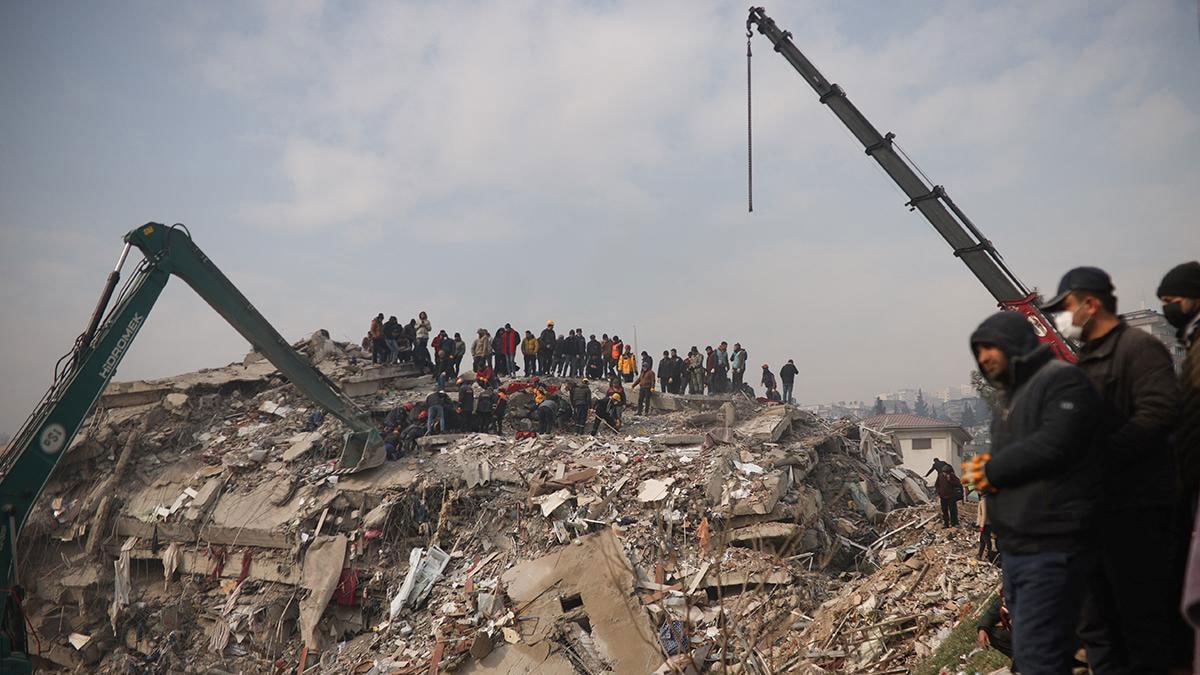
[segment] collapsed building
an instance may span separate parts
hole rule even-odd
[[[628,417],[620,433],[535,435],[448,433],[420,438],[416,452],[351,476],[334,470],[345,429],[332,418],[314,426],[309,414],[314,408],[257,353],[240,363],[161,380],[112,384],[68,451],[22,536],[20,570],[33,651],[46,670],[118,673],[581,673],[858,671],[902,672],[930,654],[970,607],[999,583],[995,569],[966,558],[951,534],[929,529],[936,512],[923,478],[904,469],[894,440],[846,420],[828,421],[787,406],[738,397],[653,395],[651,417]],[[406,365],[373,366],[357,345],[335,343],[321,330],[295,346],[377,418],[405,402],[421,402],[435,385]],[[529,429],[529,410],[519,393],[511,398],[506,429]]]

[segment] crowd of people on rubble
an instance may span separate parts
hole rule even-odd
[[[641,383],[647,370],[654,373],[659,387],[665,392],[682,395],[724,394],[742,391],[753,397],[754,391],[745,380],[749,353],[738,343],[720,342],[717,347],[707,346],[702,353],[695,345],[682,357],[676,349],[664,350],[655,371],[655,359],[646,350],[634,355],[634,347],[624,342],[618,334],[584,337],[583,329],[571,329],[565,334],[556,333],[554,321],[549,321],[537,336],[528,329],[522,334],[507,323],[493,333],[481,327],[469,346],[460,333],[449,334],[443,329],[430,339],[434,327],[423,310],[417,317],[402,325],[394,315],[385,320],[381,312],[372,321],[362,346],[377,364],[412,363],[423,372],[450,380],[462,374],[462,363],[469,349],[473,372],[486,371],[497,376],[515,377],[521,370],[525,376],[602,379],[619,379],[626,384]],[[792,402],[797,368],[793,360],[788,360],[776,376],[767,364],[762,365],[761,384],[768,400]],[[517,359],[518,350],[523,358],[520,364]]]
[[[406,323],[379,314],[373,319],[362,345],[376,364],[410,363],[436,380],[435,390],[422,402],[408,402],[387,413],[383,430],[389,458],[395,459],[414,450],[419,437],[445,432],[502,432],[511,396],[520,393],[521,412],[515,418],[530,420],[514,430],[518,435],[559,431],[587,432],[590,415],[592,436],[603,430],[620,431],[625,409],[630,403],[626,386],[637,390],[637,415],[649,415],[655,390],[678,395],[755,394],[744,378],[749,354],[739,343],[718,342],[717,347],[691,348],[685,357],[675,349],[664,350],[658,363],[646,350],[634,355],[634,347],[624,342],[618,334],[584,337],[583,329],[570,329],[565,335],[557,333],[552,320],[536,335],[528,329],[523,334],[507,323],[493,333],[481,327],[469,346],[459,333],[435,332],[426,311]],[[767,401],[791,401],[798,370],[791,359],[780,370],[778,381],[767,364],[763,364],[761,381]],[[592,382],[607,382],[607,389],[601,397],[592,391]],[[470,352],[470,369],[464,369],[461,363]],[[562,384],[550,383],[550,378],[562,378]]]
[[[1175,329],[1186,354],[1178,371],[1165,344],[1151,334],[1128,325],[1118,313],[1116,291],[1109,274],[1096,267],[1078,267],[1064,274],[1055,297],[1039,307],[1058,334],[1074,345],[1074,357],[1038,340],[1050,331],[1018,312],[1003,311],[986,318],[970,336],[970,347],[982,374],[997,391],[989,452],[967,458],[960,480],[948,463],[938,460],[934,468],[944,527],[957,527],[957,503],[964,499],[958,481],[980,494],[976,524],[980,534],[978,558],[997,562],[1002,572],[1003,587],[977,624],[979,645],[1000,650],[1013,659],[1013,673],[1069,673],[1082,666],[1097,674],[1190,672],[1200,661],[1200,533],[1196,529],[1200,471],[1200,262],[1192,261],[1169,270],[1156,290],[1165,318]]]

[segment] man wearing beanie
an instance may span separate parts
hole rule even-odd
[[[1180,511],[1188,517],[1193,515],[1200,489],[1200,346],[1200,262],[1192,261],[1173,267],[1164,277],[1157,290],[1166,320],[1177,329],[1177,336],[1188,350],[1179,375],[1181,394],[1179,423],[1172,439],[1172,445],[1178,467],[1182,493]],[[1192,531],[1191,555],[1188,560],[1182,606],[1183,614],[1190,624],[1200,634],[1200,533]],[[1195,648],[1200,650],[1200,639],[1195,639]]]
[[[974,456],[963,464],[963,482],[972,482],[986,497],[986,506],[1001,552],[1004,592],[1012,619],[1014,668],[1023,673],[1070,673],[1077,641],[1076,629],[1087,581],[1094,566],[1098,463],[1091,453],[1100,402],[1086,375],[1074,366],[1054,359],[1048,345],[1040,345],[1031,324],[1018,312],[999,312],[986,319],[970,337],[971,347],[982,374],[1000,392],[1000,409],[993,417],[991,427],[992,453]]]
[[[1146,551],[1166,551],[1171,547],[1171,514],[1177,499],[1173,464],[1167,441],[1177,419],[1178,390],[1171,357],[1163,342],[1146,332],[1130,328],[1117,314],[1117,301],[1109,274],[1096,267],[1076,267],[1061,278],[1057,296],[1041,307],[1062,334],[1080,344],[1077,365],[1089,378],[1103,400],[1093,454],[1102,462],[1099,509],[1105,543],[1088,589],[1079,634],[1085,644],[1089,666],[1096,675],[1123,673],[1165,673],[1171,664],[1168,638],[1178,592],[1171,580],[1171,559],[1167,556],[1147,556]]]

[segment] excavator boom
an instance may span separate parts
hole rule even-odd
[[[29,514],[61,458],[116,371],[172,274],[184,280],[304,394],[338,418],[350,429],[336,471],[348,474],[381,465],[386,458],[381,437],[368,416],[302,355],[295,351],[195,244],[184,227],[149,223],[126,234],[126,245],[116,269],[109,276],[99,304],[63,370],[0,458],[0,573],[8,580],[0,589],[0,675],[31,672],[20,606],[18,539]],[[129,249],[138,248],[145,257],[103,320],[104,312]]]

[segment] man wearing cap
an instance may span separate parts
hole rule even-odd
[[[1067,272],[1060,282],[1057,295],[1042,307],[1063,336],[1080,344],[1078,365],[1103,399],[1099,427],[1092,453],[1102,461],[1099,510],[1105,542],[1088,589],[1079,633],[1086,646],[1089,665],[1095,674],[1136,672],[1166,672],[1170,663],[1168,637],[1174,602],[1170,581],[1171,565],[1167,555],[1147,555],[1151,551],[1167,551],[1171,544],[1171,510],[1175,500],[1173,463],[1168,450],[1168,438],[1176,421],[1178,393],[1171,357],[1165,346],[1149,333],[1129,328],[1117,313],[1117,302],[1109,275],[1096,267],[1078,267]]]
[[[1095,563],[1095,501],[1099,462],[1092,456],[1093,430],[1099,418],[1100,399],[1083,371],[1065,362],[1055,360],[1048,345],[1040,345],[1030,323],[1018,312],[998,312],[981,323],[969,340],[981,373],[998,390],[1000,407],[991,424],[992,454],[977,455],[963,463],[963,483],[973,483],[984,495],[1001,554],[1004,592],[1012,617],[1014,658],[1022,673],[1069,673],[1077,643],[1076,630],[1088,578]]]
[[[556,341],[556,337],[553,320],[547,322],[546,326],[541,333],[538,340],[539,349],[538,354],[538,374],[548,376],[553,375],[553,358]]]

